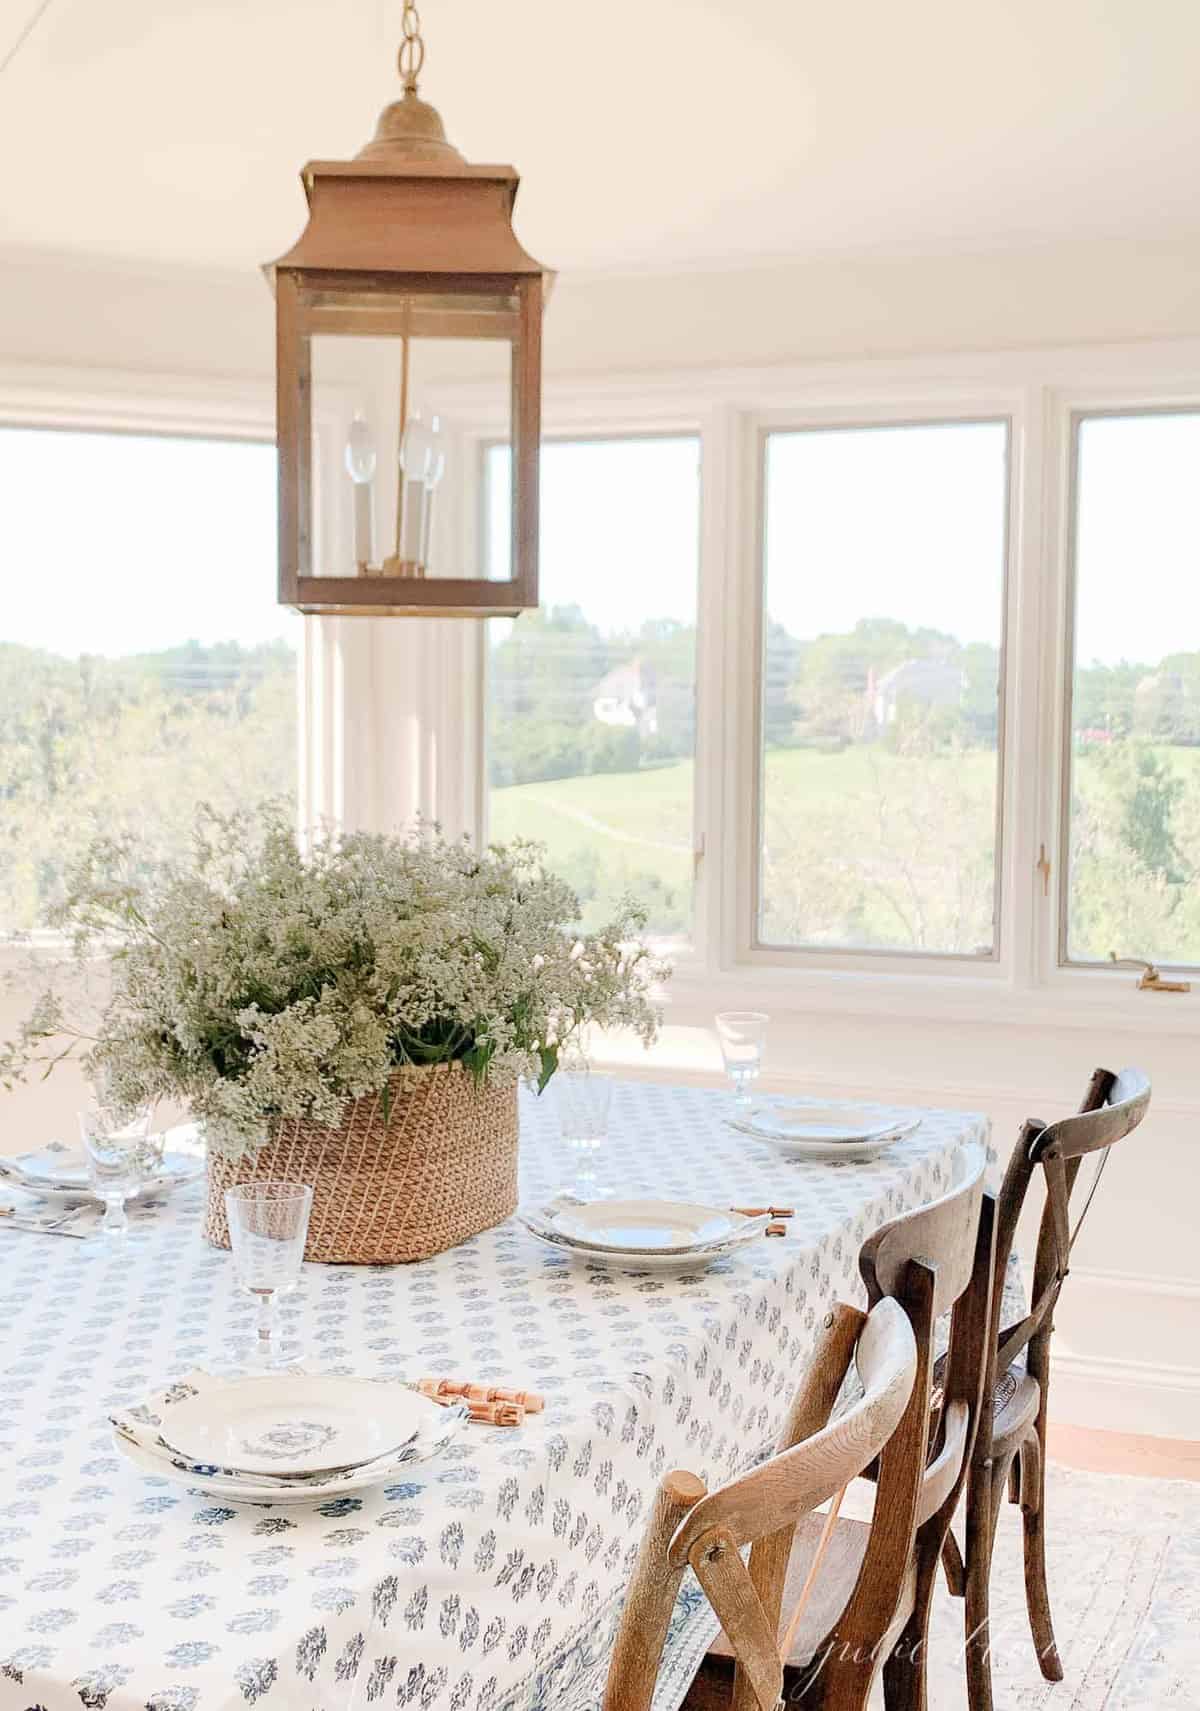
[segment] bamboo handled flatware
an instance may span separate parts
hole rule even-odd
[[[794,1207],[772,1206],[732,1206],[729,1211],[750,1218],[770,1218],[763,1232],[766,1237],[780,1238],[788,1234],[786,1221],[794,1216]]]
[[[544,1398],[538,1393],[527,1390],[478,1384],[450,1379],[422,1378],[415,1387],[421,1394],[442,1405],[465,1403],[469,1410],[471,1422],[506,1427],[517,1427],[523,1425],[527,1414],[537,1414],[544,1410]]]
[[[79,1209],[75,1208],[46,1217],[24,1212],[12,1205],[1,1205],[0,1210],[0,1227],[31,1233],[51,1234],[86,1239],[89,1231],[69,1227],[77,1218]]]

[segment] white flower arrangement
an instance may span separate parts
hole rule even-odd
[[[354,1098],[389,1090],[398,1073],[456,1061],[479,1082],[528,1078],[544,1089],[566,1045],[588,1026],[624,1025],[651,1044],[660,1023],[649,990],[669,972],[638,938],[646,917],[629,901],[602,931],[584,936],[572,929],[580,908],[570,888],[546,871],[541,846],[521,841],[480,852],[421,826],[409,836],[326,835],[305,853],[283,808],[270,803],[255,813],[226,818],[199,811],[189,859],[147,869],[131,840],[97,839],[73,873],[51,925],[71,934],[74,967],[82,974],[107,957],[110,989],[89,1025],[76,1019],[58,971],[44,969],[41,995],[15,1040],[0,1049],[0,1075],[10,1084],[38,1061],[48,1066],[77,1050],[106,1104],[119,1113],[162,1098],[187,1105],[217,1149],[232,1156],[257,1150],[282,1118],[338,1127]]]

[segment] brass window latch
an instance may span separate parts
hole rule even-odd
[[[1044,842],[1040,846],[1039,858],[1035,865],[1035,869],[1041,877],[1043,890],[1043,896],[1048,898],[1050,893],[1051,865]]]
[[[1110,951],[1110,961],[1115,967],[1141,971],[1137,986],[1139,990],[1180,993],[1188,993],[1191,989],[1191,982],[1164,979],[1156,965],[1151,962],[1138,958],[1119,958],[1115,952]]]

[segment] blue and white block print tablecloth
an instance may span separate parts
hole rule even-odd
[[[794,1205],[788,1239],[763,1241],[691,1279],[611,1275],[574,1264],[509,1223],[419,1266],[369,1269],[308,1266],[289,1315],[317,1370],[415,1377],[449,1372],[541,1389],[548,1408],[519,1431],[469,1427],[447,1453],[392,1486],[303,1510],[221,1506],[136,1472],[114,1452],[105,1414],[189,1369],[214,1363],[255,1311],[236,1291],[228,1255],[206,1248],[198,1231],[202,1190],[185,1190],[122,1248],[8,1231],[0,1235],[0,1711],[246,1711],[418,1707],[425,1711],[569,1711],[598,1704],[619,1608],[653,1490],[664,1470],[682,1466],[717,1484],[768,1449],[831,1303],[861,1297],[855,1260],[862,1240],[881,1222],[946,1188],[956,1152],[987,1135],[983,1117],[930,1110],[917,1133],[872,1166],[798,1165],[729,1129],[724,1094],[632,1082],[616,1088],[611,1139],[598,1168],[612,1188],[727,1204]],[[569,1175],[550,1108],[522,1096],[523,1175],[527,1194],[551,1190]],[[685,1589],[663,1673],[659,1706],[676,1705],[713,1625],[696,1589]]]

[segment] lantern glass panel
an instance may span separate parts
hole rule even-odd
[[[513,383],[521,332],[516,291],[438,290],[428,284],[314,285],[304,282],[299,293],[299,326],[308,354],[312,473],[311,566],[301,575],[419,580],[475,578],[479,572],[478,516],[468,500],[471,452],[447,392],[465,381],[472,383],[472,413],[482,406],[501,443],[512,444]],[[299,384],[301,412],[307,391]]]

